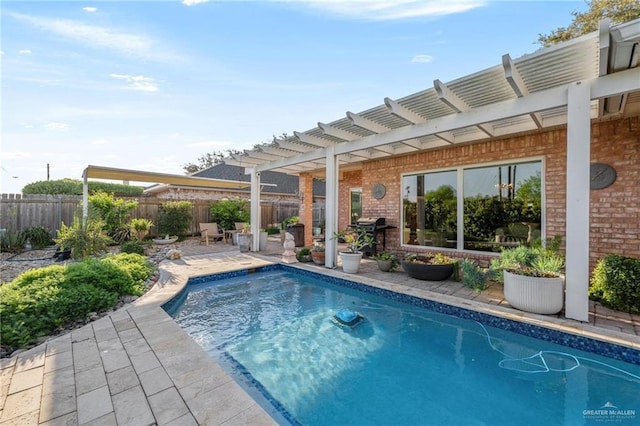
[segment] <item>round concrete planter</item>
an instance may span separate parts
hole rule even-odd
[[[343,272],[348,273],[358,273],[360,264],[363,254],[362,252],[358,253],[351,253],[341,252],[340,255],[342,260]]]
[[[528,312],[540,314],[555,314],[561,311],[563,307],[564,297],[564,281],[563,277],[551,278],[534,277],[519,275],[504,271],[504,294],[505,298],[514,308]]]

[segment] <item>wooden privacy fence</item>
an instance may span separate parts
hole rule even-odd
[[[0,198],[0,228],[12,232],[18,232],[36,226],[40,226],[50,231],[52,237],[56,237],[56,231],[60,229],[62,223],[69,226],[73,223],[74,215],[81,215],[82,196],[64,195],[38,195],[2,194]],[[278,201],[261,201],[261,223],[263,227],[279,224],[287,217],[298,215],[299,207],[298,201],[282,200]],[[179,201],[156,198],[143,197],[137,198],[121,197],[127,200],[138,200],[138,206],[131,214],[130,218],[147,218],[157,224],[160,206],[168,201]],[[193,235],[197,233],[199,223],[212,222],[209,207],[212,201],[204,200],[186,200],[192,203],[192,222],[188,233]]]

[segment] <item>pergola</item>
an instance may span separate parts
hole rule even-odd
[[[588,321],[589,219],[590,125],[592,119],[603,119],[640,111],[640,71],[638,67],[640,52],[640,19],[613,26],[606,20],[601,23],[599,31],[517,58],[504,54],[500,64],[446,83],[436,79],[432,87],[396,100],[385,98],[382,104],[358,113],[347,112],[344,117],[328,123],[319,122],[317,127],[274,142],[260,145],[225,159],[225,163],[244,167],[251,176],[251,223],[254,240],[253,247],[257,247],[260,215],[258,201],[261,171],[272,170],[293,174],[308,173],[326,178],[326,232],[330,235],[337,230],[338,194],[338,170],[354,168],[365,161],[464,143],[480,142],[492,138],[526,132],[533,132],[560,125],[567,126],[566,271],[566,317],[583,321]],[[334,267],[337,259],[336,240],[326,239],[326,267]]]

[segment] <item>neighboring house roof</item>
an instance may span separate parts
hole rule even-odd
[[[260,180],[264,185],[261,193],[297,195],[299,188],[299,181],[298,176],[272,171],[266,171],[261,173]],[[195,173],[190,176],[211,179],[250,182],[250,175],[244,174],[244,167],[236,166],[225,164],[217,164],[209,168]],[[313,183],[314,187],[314,196],[325,197],[325,182],[314,179]],[[170,186],[152,186],[145,189],[145,192],[156,192],[160,190],[169,190]],[[234,191],[250,193],[250,187],[234,188]],[[212,185],[208,190],[216,190],[215,185]],[[230,188],[221,187],[220,190],[227,190]]]

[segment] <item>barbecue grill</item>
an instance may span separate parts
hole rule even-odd
[[[374,241],[373,245],[363,247],[363,252],[367,255],[372,255],[376,253],[377,249],[377,243],[380,242],[379,236],[382,236],[382,246],[384,251],[386,243],[386,238],[385,229],[395,228],[392,226],[386,225],[386,221],[384,217],[362,217],[356,220],[356,223],[349,226],[353,229],[364,229],[367,233],[373,237]]]

